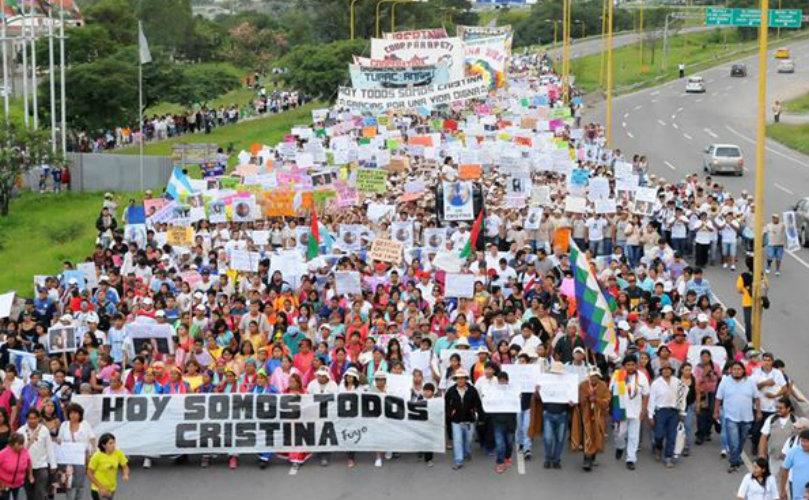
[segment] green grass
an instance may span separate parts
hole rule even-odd
[[[492,10],[486,10],[478,12],[478,26],[488,26],[492,20],[497,18],[499,14],[499,10],[494,9]]]
[[[692,33],[670,37],[666,69],[662,69],[662,38],[655,43],[653,61],[651,42],[644,43],[644,61],[641,67],[639,48],[638,44],[632,44],[613,50],[614,87],[616,93],[622,93],[660,84],[677,78],[677,64],[684,61],[688,68],[688,75],[754,53],[757,49],[757,41],[740,41],[734,28],[718,31]],[[600,74],[601,54],[595,54],[572,60],[572,70],[576,78],[576,86],[590,93],[600,88]],[[782,40],[806,36],[807,31],[800,31],[788,38],[782,36]],[[727,46],[723,41],[727,34]]]
[[[809,113],[809,93],[805,93],[805,94],[789,100],[785,101],[783,104],[784,111],[792,113]]]
[[[771,124],[767,126],[767,136],[790,148],[805,154],[809,154],[809,124],[795,124],[780,123],[776,124]]]
[[[95,221],[100,211],[103,200],[103,193],[82,193],[42,194],[25,192],[11,204],[9,217],[0,218],[0,262],[4,263],[0,268],[0,291],[16,290],[21,296],[32,297],[33,275],[52,274],[61,272],[63,260],[82,261],[91,254],[97,233],[95,229]],[[126,193],[118,196],[119,206],[128,200]]]
[[[243,121],[239,123],[214,129],[210,134],[200,133],[186,135],[162,141],[146,144],[144,148],[144,155],[171,156],[174,144],[197,143],[216,143],[223,147],[227,147],[229,143],[233,143],[235,151],[248,150],[253,143],[274,144],[280,141],[294,125],[311,124],[311,110],[323,106],[323,103],[315,102],[288,112],[257,119]],[[116,154],[138,154],[138,147],[129,147],[115,151]]]
[[[244,106],[250,103],[257,94],[252,88],[241,87],[230,91],[217,98],[205,103],[208,108],[218,108],[221,106],[230,106],[236,104],[240,106]],[[153,106],[146,109],[145,116],[155,115],[176,114],[186,111],[188,107],[177,103],[167,102],[160,102]]]

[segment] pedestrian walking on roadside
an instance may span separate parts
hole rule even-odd
[[[780,122],[780,116],[782,112],[782,105],[780,101],[776,99],[773,104],[772,109],[775,124]]]
[[[765,226],[764,231],[767,237],[767,242],[766,255],[767,263],[765,272],[769,275],[772,262],[775,261],[775,275],[780,276],[781,263],[783,259],[784,249],[786,242],[786,230],[785,225],[781,222],[779,214],[773,212],[771,222]]]
[[[747,377],[744,365],[739,361],[733,361],[730,370],[730,376],[723,377],[717,390],[714,411],[714,420],[719,420],[721,409],[723,414],[722,423],[722,431],[727,437],[730,465],[728,469],[729,474],[735,472],[742,466],[741,452],[755,420],[761,420],[761,407],[759,393],[753,380]]]

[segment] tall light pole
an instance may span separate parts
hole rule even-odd
[[[28,34],[28,18],[26,14],[24,3],[20,11],[22,15],[22,25],[21,38],[22,42],[21,46],[22,52],[23,93],[24,124],[26,129],[29,127],[29,103],[28,80],[28,44],[27,40]]]
[[[571,0],[563,0],[562,41],[562,86],[563,98],[565,102],[567,101],[569,77],[569,64],[567,47],[569,38],[568,5]]]
[[[65,33],[64,28],[65,24],[64,11],[64,4],[66,0],[60,0],[60,48],[60,91],[61,125],[60,129],[61,135],[61,143],[62,155],[66,154],[66,95],[65,68],[66,64],[65,55]]]
[[[754,219],[754,256],[753,285],[752,338],[755,348],[761,347],[762,312],[763,244],[764,183],[765,165],[766,116],[767,105],[766,98],[767,53],[769,18],[769,0],[760,0],[761,16],[759,31],[759,68],[758,91],[757,135],[756,148],[756,177],[754,199],[755,206]]]
[[[641,70],[642,72],[643,60],[643,51],[644,31],[643,33],[644,16],[643,3],[640,4],[639,21],[639,46],[640,60]]]
[[[553,43],[552,48],[555,49],[557,48],[557,23],[559,23],[559,20],[545,19],[546,24],[547,23],[553,23]]]
[[[613,75],[613,4],[614,0],[606,0],[609,2],[608,9],[607,34],[607,57],[606,80],[606,141],[607,147],[612,147],[612,97]]]
[[[32,94],[33,128],[38,130],[38,84],[37,73],[36,50],[36,32],[34,2],[29,2],[31,9],[31,33],[30,44],[31,54]]]
[[[350,13],[350,39],[354,41],[355,35],[355,5],[358,0],[351,0],[349,9]]]
[[[48,30],[49,68],[50,111],[51,125],[51,147],[52,153],[56,153],[56,99],[54,61],[54,52],[53,9],[51,4],[48,9],[48,21],[49,25]]]
[[[10,86],[8,82],[8,65],[7,48],[8,44],[7,35],[7,24],[8,20],[6,15],[5,0],[0,0],[0,14],[2,14],[2,22],[0,34],[0,38],[2,38],[2,67],[3,89],[4,111],[5,123],[9,124],[9,102]]]

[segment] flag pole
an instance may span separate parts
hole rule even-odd
[[[24,3],[20,11],[22,15],[22,29],[21,33],[22,43],[22,62],[23,84],[23,96],[24,118],[25,129],[29,128],[29,106],[28,83],[28,47],[27,43],[28,31],[28,20],[25,9]]]
[[[5,123],[9,124],[9,101],[10,87],[8,83],[7,40],[7,25],[8,21],[6,11],[5,0],[0,0],[0,11],[2,14],[2,31],[0,35],[2,39],[2,69],[3,87],[4,91],[3,95],[4,101],[4,115]]]
[[[48,16],[49,28],[48,32],[49,40],[48,44],[49,50],[49,71],[50,103],[51,125],[51,147],[52,153],[56,154],[56,94],[54,77],[55,73],[54,68],[54,47],[53,14],[53,7],[51,3],[48,10]]]
[[[144,157],[143,159],[144,151],[144,143],[145,137],[143,129],[143,102],[142,79],[142,67],[143,65],[139,57],[138,61],[139,79],[138,83],[139,95],[139,107],[138,109],[140,137],[139,142],[139,158],[140,180],[140,190],[144,191]]]
[[[61,146],[62,154],[66,155],[66,93],[65,70],[65,34],[64,27],[65,23],[64,14],[64,4],[66,0],[60,0],[60,47],[60,80],[61,120]]]
[[[39,122],[38,117],[38,91],[36,49],[36,36],[37,32],[36,28],[35,11],[33,1],[30,1],[31,11],[31,32],[30,30],[31,59],[32,88],[31,89],[32,95],[33,129],[38,129]]]

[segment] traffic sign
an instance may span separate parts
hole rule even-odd
[[[760,27],[761,10],[757,9],[746,9],[715,7],[706,7],[706,25],[717,26]],[[800,28],[802,21],[802,11],[799,9],[775,9],[770,11],[769,20],[768,24],[770,28]]]

